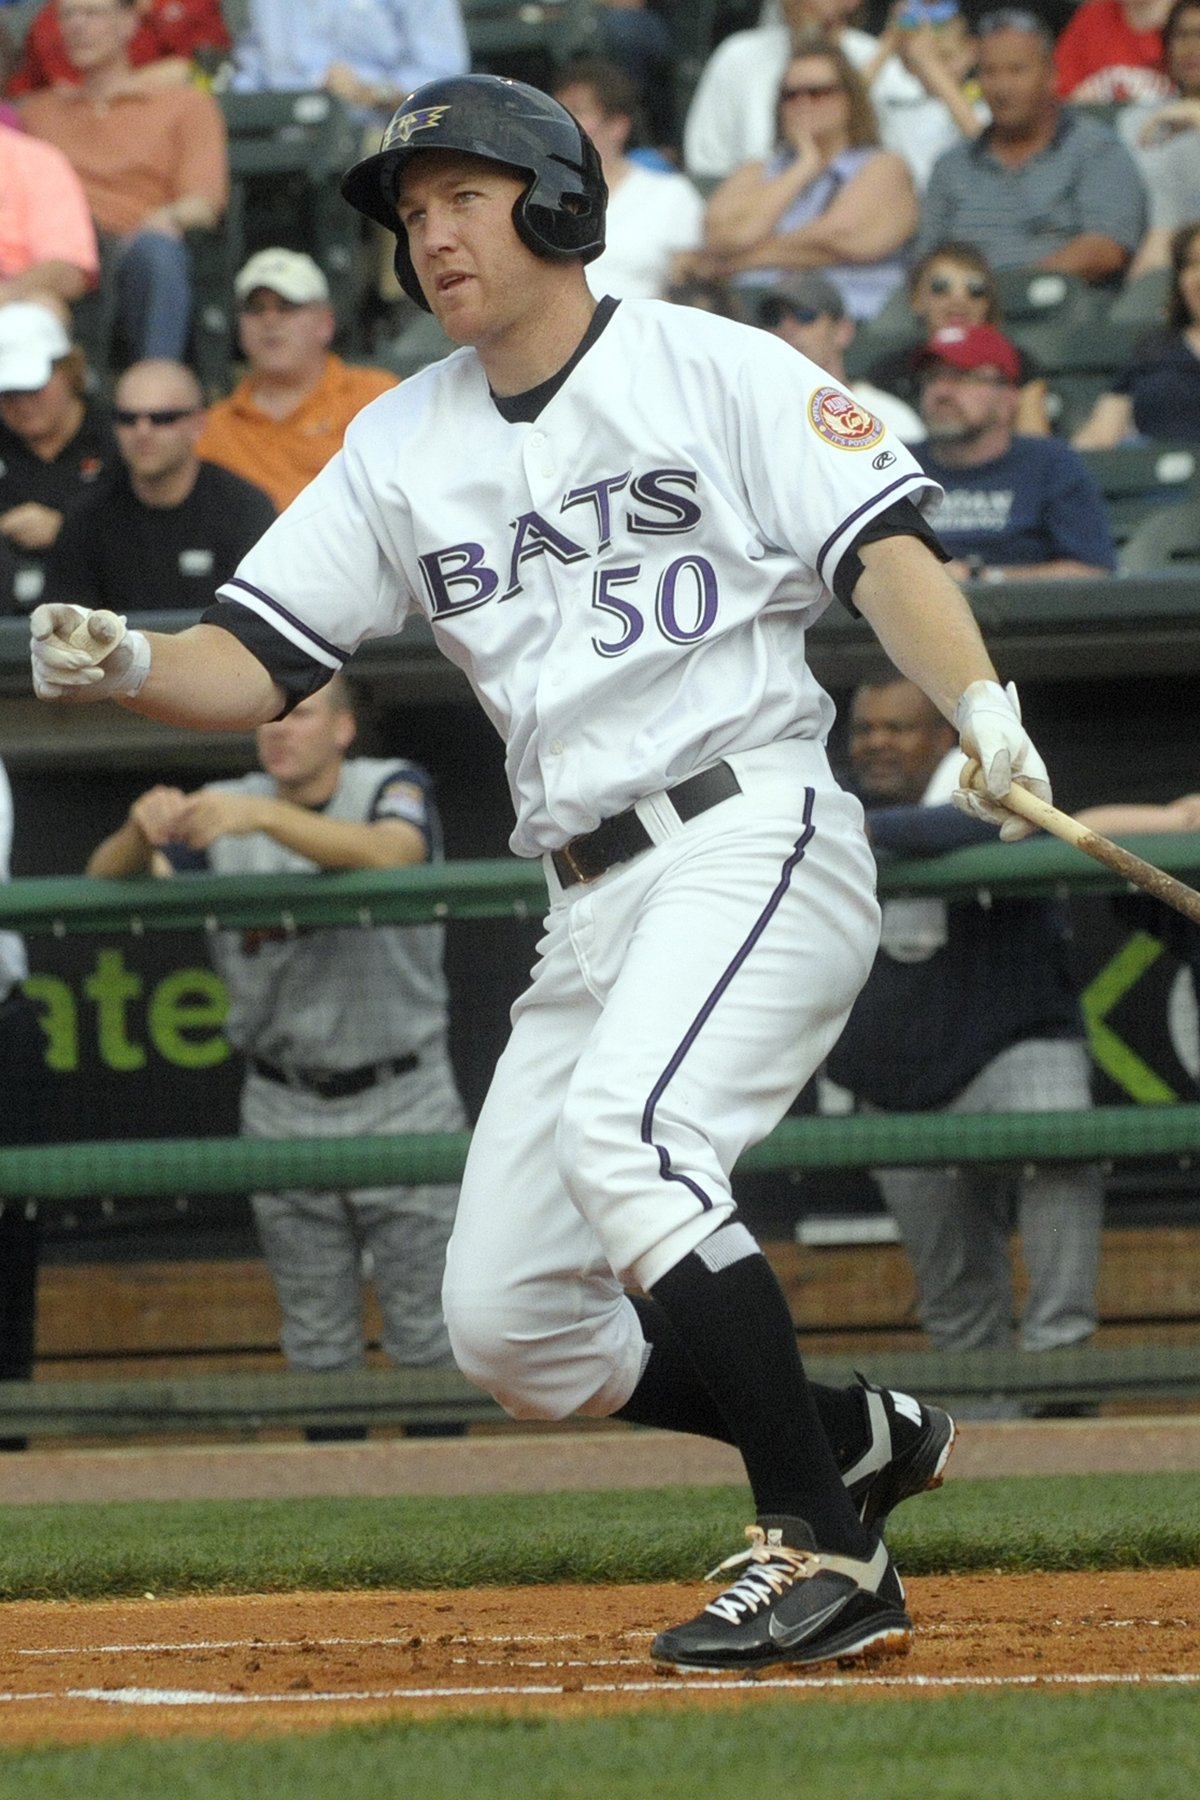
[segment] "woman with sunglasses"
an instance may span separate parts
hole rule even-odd
[[[1098,397],[1090,414],[1071,440],[1077,449],[1107,449],[1131,438],[1194,443],[1200,440],[1200,222],[1195,221],[1174,232],[1170,245],[1172,275],[1164,326],[1141,341],[1132,359],[1114,378],[1110,389]]]
[[[84,354],[67,335],[68,308],[56,296],[46,294],[0,306],[0,613],[26,613],[38,603],[44,583],[46,562],[68,511],[91,493],[119,464],[108,412],[88,397]]]
[[[817,33],[798,37],[780,88],[777,111],[777,147],[771,159],[743,164],[714,191],[706,208],[704,248],[687,259],[690,272],[726,277],[742,288],[770,285],[797,269],[818,268],[837,287],[849,316],[859,321],[873,317],[903,280],[902,252],[917,224],[917,198],[911,174],[901,156],[880,148],[876,118],[864,84],[839,47]]]
[[[931,249],[911,268],[907,283],[909,303],[916,327],[911,342],[889,351],[872,363],[868,371],[870,381],[915,405],[917,398],[917,377],[912,364],[912,352],[938,331],[949,326],[1002,325],[996,280],[986,257],[970,243],[946,242]],[[1051,428],[1045,405],[1046,383],[1032,359],[1017,346],[1020,362],[1019,385],[1020,402],[1014,430],[1021,435],[1049,435]]]

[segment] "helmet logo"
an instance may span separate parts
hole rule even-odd
[[[388,128],[381,145],[381,151],[385,151],[397,145],[407,145],[416,132],[436,126],[450,109],[449,105],[444,104],[415,109],[397,116]]]

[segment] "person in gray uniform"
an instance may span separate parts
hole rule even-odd
[[[246,1057],[240,1128],[250,1137],[277,1139],[458,1130],[467,1122],[448,1056],[442,927],[419,926],[215,933],[212,955],[229,989],[228,1039]],[[136,799],[124,823],[93,852],[86,872],[105,877],[206,869],[221,873],[256,874],[402,866],[441,858],[440,827],[425,770],[403,759],[348,758],[356,723],[347,684],[339,678],[257,733],[260,770],[189,793],[158,785]],[[368,1270],[381,1308],[384,1350],[397,1365],[454,1366],[439,1299],[446,1247],[457,1201],[456,1186],[437,1184],[328,1192],[288,1191],[253,1196],[256,1225],[282,1314],[282,1346],[290,1367],[304,1371],[349,1370],[364,1362],[363,1277]],[[309,1438],[348,1434],[316,1427]]]

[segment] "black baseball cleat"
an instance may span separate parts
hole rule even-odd
[[[707,1672],[752,1671],[776,1664],[811,1665],[835,1660],[846,1663],[908,1653],[914,1628],[905,1608],[903,1588],[882,1539],[868,1562],[818,1551],[807,1521],[789,1516],[765,1516],[746,1530],[752,1546],[721,1563],[710,1578],[744,1563],[747,1570],[691,1621],[660,1634],[652,1643],[651,1658],[660,1666]]]
[[[874,1386],[859,1375],[867,1418],[868,1444],[858,1460],[841,1474],[862,1521],[870,1529],[881,1531],[891,1511],[900,1503],[920,1493],[940,1486],[957,1435],[954,1420],[941,1408],[923,1404],[907,1394]]]

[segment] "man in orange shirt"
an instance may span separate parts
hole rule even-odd
[[[78,174],[99,232],[106,271],[114,264],[116,315],[122,346],[132,359],[183,359],[191,324],[191,279],[184,231],[213,228],[222,217],[228,194],[227,140],[223,117],[212,96],[188,85],[153,90],[135,80],[128,53],[140,16],[135,0],[60,0],[58,15],[68,53],[83,77],[78,87],[61,86],[28,96],[20,105],[26,130],[60,148]]]
[[[213,405],[197,447],[198,455],[233,471],[268,492],[281,512],[339,450],[347,424],[365,404],[396,384],[396,377],[383,369],[347,364],[329,349],[336,328],[326,277],[311,256],[283,248],[267,248],[252,256],[235,278],[239,342],[250,371],[229,398]]]

